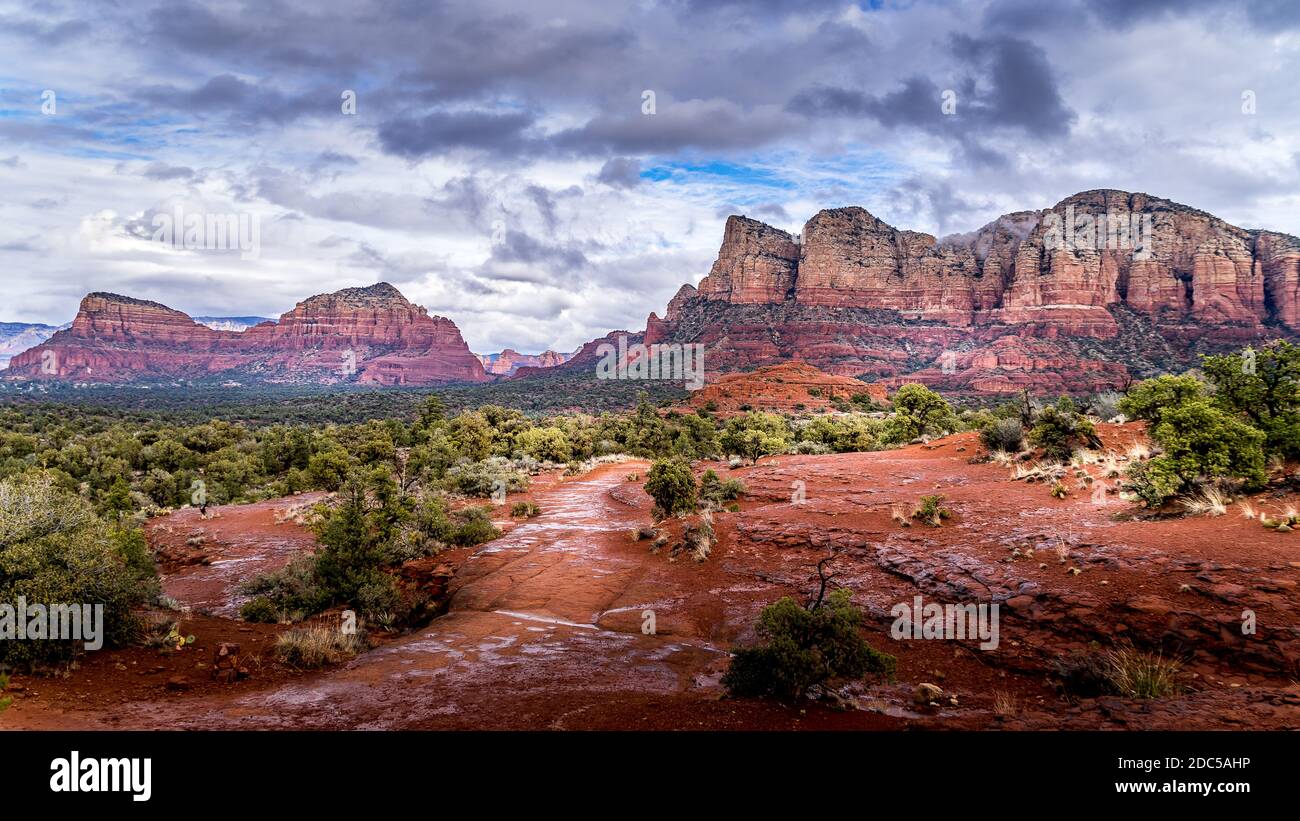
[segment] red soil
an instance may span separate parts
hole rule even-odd
[[[611,465],[532,493],[543,513],[467,556],[455,576],[448,615],[333,670],[290,677],[256,673],[247,681],[177,692],[139,687],[109,699],[96,695],[116,678],[112,664],[138,650],[99,652],[70,681],[19,678],[37,697],[19,699],[0,721],[16,727],[372,728],[1153,728],[1300,728],[1300,610],[1296,608],[1300,536],[1267,530],[1232,507],[1226,516],[1149,519],[1111,494],[1098,506],[1084,489],[1053,499],[1047,485],[1011,481],[1008,468],[976,461],[977,437],[967,433],[933,443],[876,453],[770,458],[734,472],[749,488],[740,512],[717,514],[718,544],[704,563],[651,551],[627,532],[649,521],[649,498],[625,474],[645,471],[645,464]],[[761,607],[785,594],[805,596],[814,588],[814,564],[836,546],[835,578],[869,614],[868,640],[899,659],[895,682],[867,681],[844,691],[838,707],[813,701],[790,707],[749,699],[725,699],[718,683],[731,647],[755,639],[751,628]],[[1049,685],[1049,665],[1057,656],[1126,638],[1185,659],[1185,694],[1148,701],[1112,697],[1067,701]],[[890,607],[920,594],[929,602],[997,601],[1001,607],[1001,645],[983,652],[976,641],[896,641],[890,637]],[[939,492],[952,515],[939,527],[896,524],[890,509]],[[910,695],[920,681],[943,687],[942,707],[914,708]],[[1141,434],[1137,426],[1101,426],[1106,445],[1122,449]],[[1253,501],[1272,511],[1300,499],[1285,494]],[[1257,614],[1258,634],[1241,635],[1242,611]],[[655,611],[656,634],[641,633],[645,610]],[[804,504],[791,503],[795,482],[803,482]]]

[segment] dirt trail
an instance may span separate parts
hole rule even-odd
[[[675,696],[695,688],[701,670],[720,671],[725,651],[699,635],[642,634],[642,611],[665,607],[674,567],[630,541],[627,531],[648,520],[644,509],[619,499],[627,471],[644,470],[643,464],[605,466],[581,479],[567,481],[538,497],[544,513],[477,551],[460,569],[448,614],[414,634],[358,657],[343,668],[290,682],[274,690],[220,698],[123,706],[119,726],[186,728],[273,728],[564,727],[596,702]]]

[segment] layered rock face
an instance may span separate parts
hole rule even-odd
[[[48,341],[13,358],[8,377],[110,382],[163,378],[197,378],[230,372],[268,381],[329,383],[351,381],[379,384],[418,384],[489,380],[477,358],[470,352],[454,323],[406,300],[394,286],[384,283],[366,288],[355,288],[309,298],[274,322],[265,322],[242,332],[215,330],[161,304],[107,293],[93,293],[84,298],[72,327],[55,334]]]
[[[649,315],[646,342],[704,342],[709,375],[801,358],[832,374],[900,381],[926,381],[955,390],[998,393],[1025,388],[1042,392],[1100,390],[1171,367],[1195,364],[1195,353],[1230,349],[1255,341],[1300,333],[1300,240],[1289,235],[1238,228],[1204,212],[1145,194],[1099,189],[1071,196],[1050,209],[1007,214],[977,231],[940,240],[927,234],[896,229],[858,207],[823,210],[807,222],[799,238],[744,217],[730,217],[717,262],[697,287],[683,286],[662,316]]]
[[[726,224],[722,246],[712,270],[699,287],[702,297],[737,303],[765,303],[783,301],[794,286],[800,248],[788,233],[743,216],[730,216]]]

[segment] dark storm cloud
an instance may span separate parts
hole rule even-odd
[[[949,40],[953,52],[960,62],[975,69],[979,74],[965,76],[951,88],[943,88],[928,76],[914,76],[905,80],[901,88],[879,96],[851,88],[824,86],[809,89],[793,97],[788,106],[792,111],[814,117],[871,117],[887,127],[913,127],[953,138],[968,133],[972,127],[986,130],[1016,128],[1033,137],[1055,137],[1065,135],[1077,116],[1065,104],[1044,50],[1026,41],[1008,36],[977,38],[959,34]],[[946,90],[954,92],[955,114],[945,114],[942,104]]]
[[[86,20],[66,20],[59,22],[50,22],[13,16],[0,18],[0,28],[16,34],[20,34],[51,46],[60,46],[85,35],[93,29]]]
[[[516,154],[534,149],[540,143],[526,134],[534,123],[534,117],[524,112],[495,113],[483,111],[446,112],[440,110],[418,118],[403,118],[387,122],[380,126],[378,133],[380,144],[386,152],[409,158],[416,158],[439,153],[452,149],[470,149],[507,154]]]
[[[604,163],[597,175],[597,181],[615,188],[633,188],[640,184],[641,162],[635,158],[623,157],[613,157]]]
[[[1282,27],[1288,28],[1300,24],[1300,5],[1292,0],[1241,0],[1237,2],[1225,2],[1221,0],[1088,0],[1084,4],[1098,22],[1104,25],[1119,28],[1146,21],[1185,15],[1190,12],[1220,16],[1231,13],[1244,15],[1251,25],[1264,29]]]
[[[913,128],[956,142],[965,160],[975,168],[1006,166],[1008,158],[988,144],[988,137],[1014,130],[1033,138],[1050,139],[1066,137],[1077,116],[1066,104],[1045,50],[1023,39],[1002,35],[978,38],[956,33],[949,39],[949,47],[957,62],[971,71],[945,88],[929,76],[915,75],[904,80],[900,88],[879,95],[858,89],[823,85],[804,90],[789,100],[788,110],[813,118],[870,118],[887,128]],[[944,107],[945,101],[952,101],[951,114]]]
[[[139,89],[135,95],[139,101],[150,106],[198,116],[224,116],[236,124],[284,124],[305,116],[339,116],[341,108],[341,91],[336,88],[319,88],[314,91],[286,94],[277,86],[270,84],[261,85],[247,82],[231,74],[222,74],[208,79],[200,85],[188,88],[171,85],[152,85]]]
[[[1178,19],[1193,15],[1222,20],[1234,17],[1245,20],[1247,24],[1263,31],[1300,26],[1300,5],[1293,0],[1156,0],[1080,0],[1046,3],[1035,0],[997,0],[987,7],[984,20],[989,27],[1009,31],[1046,30],[1051,29],[1079,31],[1080,26],[1091,24],[1109,29],[1125,29],[1141,23]]]
[[[587,257],[576,243],[549,243],[517,230],[507,230],[499,243],[493,245],[492,260],[501,262],[523,263],[563,271],[570,271],[586,267],[588,263]]]
[[[616,115],[601,114],[580,127],[560,132],[549,139],[554,147],[580,155],[619,153],[635,154],[666,153],[687,149],[727,151],[762,146],[777,138],[790,135],[800,128],[800,123],[785,112],[770,110],[747,110],[728,100],[657,101],[655,113],[630,112]]]
[[[146,166],[141,173],[144,177],[154,180],[191,180],[195,173],[193,169],[185,166],[174,166],[155,161]]]

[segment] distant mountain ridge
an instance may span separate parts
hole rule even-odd
[[[430,316],[387,283],[312,296],[276,320],[236,328],[261,317],[206,318],[215,328],[157,303],[102,292],[87,295],[72,326],[12,358],[5,378],[85,381],[190,378],[229,373],[260,380],[418,384],[594,373],[603,345],[616,346],[621,336],[631,343],[703,345],[705,380],[715,383],[723,374],[790,362],[805,362],[827,373],[893,386],[914,381],[955,392],[998,394],[1026,389],[1038,393],[1082,393],[1121,388],[1133,379],[1194,366],[1198,354],[1230,350],[1276,337],[1300,339],[1300,239],[1284,233],[1236,227],[1206,212],[1147,194],[1105,189],[1078,193],[1047,209],[1009,213],[975,231],[943,238],[896,228],[858,207],[833,208],[816,213],[797,236],[738,214],[728,218],[716,262],[697,285],[682,285],[662,316],[650,313],[643,332],[614,331],[571,354],[472,354],[451,319]]]
[[[513,376],[522,368],[550,368],[559,366],[573,358],[576,352],[562,353],[548,350],[538,354],[522,354],[512,349],[508,348],[499,353],[477,355],[487,372],[494,375],[508,377]]]
[[[193,320],[215,330],[221,330],[241,332],[264,322],[276,322],[277,320],[271,318],[255,316],[194,316]]]
[[[478,359],[470,352],[454,323],[411,303],[391,284],[380,283],[364,288],[352,288],[308,298],[273,322],[263,322],[241,331],[214,329],[160,303],[104,292],[91,293],[84,298],[70,328],[53,334],[48,340],[12,358],[6,379],[112,382],[169,379],[193,379],[222,375],[269,382],[355,382],[386,385],[480,382],[489,379]]]

